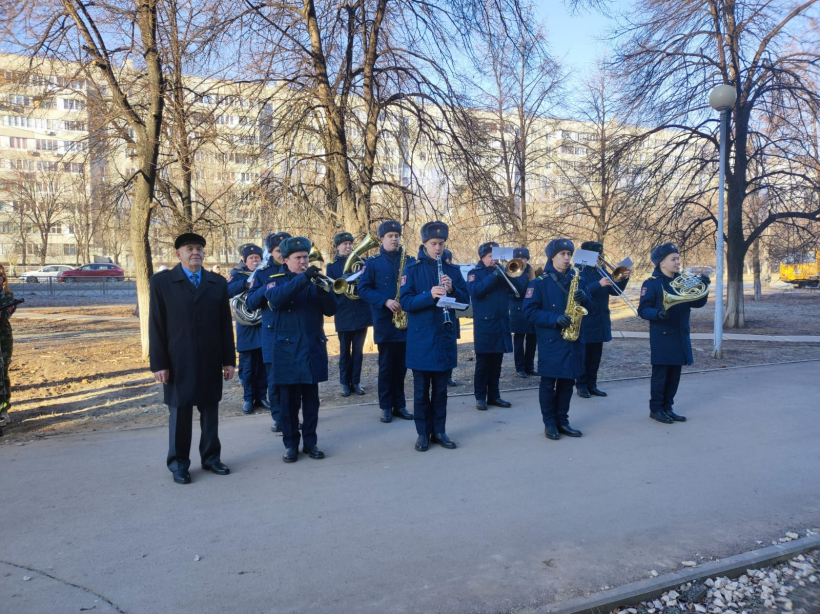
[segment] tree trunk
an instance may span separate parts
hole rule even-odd
[[[138,309],[140,324],[140,335],[143,360],[148,357],[149,341],[148,329],[149,323],[149,307],[150,277],[153,272],[152,258],[148,236],[150,222],[153,187],[143,174],[138,174],[135,182],[134,195],[130,218],[130,237],[131,249],[134,260],[134,272],[136,280]]]
[[[752,264],[754,280],[754,291],[753,300],[757,301],[762,299],[761,272],[760,245],[759,239],[753,242],[752,247]]]
[[[743,291],[743,273],[745,256],[749,246],[745,242],[743,223],[743,206],[746,193],[746,178],[748,159],[746,150],[749,119],[749,114],[745,108],[735,113],[735,138],[733,143],[728,135],[727,151],[734,154],[734,165],[730,164],[731,156],[727,155],[725,174],[727,186],[726,195],[726,265],[728,281],[727,287],[728,291],[724,323],[725,328],[745,328],[744,296]]]
[[[745,328],[745,311],[743,287],[743,278],[745,249],[741,241],[741,246],[733,250],[730,241],[727,253],[727,288],[726,307],[724,321],[724,328]],[[721,297],[715,297],[716,301]]]

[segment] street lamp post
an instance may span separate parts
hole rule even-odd
[[[737,97],[735,89],[731,85],[721,84],[712,89],[709,96],[709,103],[712,108],[720,112],[719,170],[719,204],[716,249],[714,344],[713,358],[722,359],[723,323],[723,286],[724,264],[724,208],[726,145],[729,115]]]

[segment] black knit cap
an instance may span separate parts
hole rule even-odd
[[[336,234],[333,238],[334,246],[338,247],[341,243],[349,241],[353,242],[354,238],[352,234],[348,232],[341,232]]]
[[[279,244],[280,251],[282,258],[286,258],[294,253],[303,251],[306,252],[310,252],[311,248],[311,243],[309,239],[305,237],[288,237]]]
[[[568,250],[571,254],[574,253],[574,245],[571,240],[564,238],[560,238],[551,240],[546,247],[545,252],[546,256],[550,260],[561,251]]]
[[[198,234],[189,232],[190,233],[184,233],[178,236],[175,240],[174,247],[178,250],[183,246],[189,244],[196,244],[200,245],[205,248],[206,242],[205,238]]]
[[[480,245],[478,249],[478,254],[481,259],[488,254],[491,254],[494,247],[499,247],[499,243],[492,241],[486,242]]]
[[[382,222],[379,226],[378,231],[378,236],[380,239],[384,237],[384,235],[390,232],[397,232],[400,234],[402,233],[402,229],[401,225],[398,221],[392,220]]]
[[[656,267],[670,254],[675,253],[679,253],[679,250],[675,244],[670,242],[658,246],[651,252],[651,260]]]
[[[434,222],[429,222],[423,225],[421,229],[421,241],[423,243],[433,238],[439,238],[446,241],[449,236],[449,228],[446,223],[439,221],[432,221]]]

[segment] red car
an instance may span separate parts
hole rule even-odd
[[[122,268],[115,264],[101,263],[95,263],[91,264],[87,264],[72,270],[61,272],[57,278],[59,282],[84,282],[103,281],[103,278],[108,278],[113,281],[124,281],[124,272]]]

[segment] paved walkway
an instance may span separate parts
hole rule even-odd
[[[126,322],[140,322],[137,317],[120,317],[85,315],[32,313],[24,309],[18,309],[15,313],[15,317],[19,318],[49,320],[93,321],[102,322],[109,321]],[[725,333],[722,339],[732,341],[759,341],[805,343],[820,343],[820,336],[796,335],[764,335]],[[637,331],[612,331],[613,338],[630,338],[649,339],[649,333]],[[467,321],[462,324],[462,337],[461,342],[472,342],[472,321]],[[691,338],[702,340],[712,340],[715,336],[710,333],[692,333]],[[327,332],[335,335],[335,330],[332,323],[326,323],[325,327]]]
[[[282,441],[270,433],[268,416],[226,418],[220,425],[224,459],[234,472],[225,478],[201,472],[195,460],[192,485],[174,485],[164,463],[167,430],[154,428],[51,438],[18,446],[0,446],[4,525],[0,555],[0,602],[8,612],[76,611],[96,606],[94,611],[138,613],[370,613],[535,611],[542,606],[679,567],[681,561],[724,556],[754,549],[789,532],[820,526],[820,422],[817,411],[817,362],[684,375],[676,409],[690,418],[686,424],[660,425],[647,418],[648,381],[611,382],[609,399],[572,399],[571,419],[585,437],[551,442],[544,438],[535,390],[508,394],[514,408],[477,412],[470,398],[451,398],[447,432],[461,444],[454,452],[434,446],[425,454],[415,452],[412,422],[379,423],[374,406],[325,409],[320,420],[320,443],[329,456],[320,462],[302,456],[294,466],[281,463]]]

